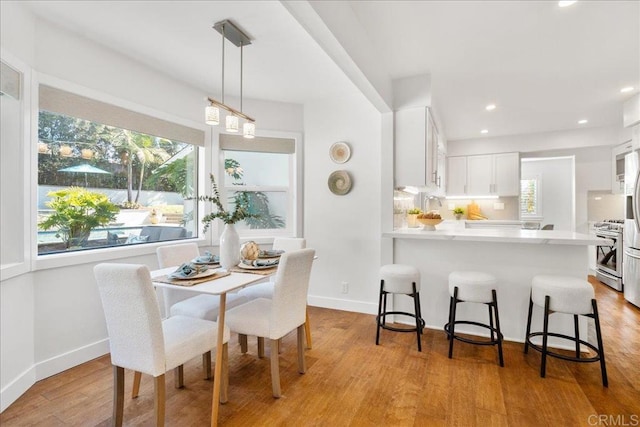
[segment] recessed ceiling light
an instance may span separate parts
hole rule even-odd
[[[484,129],[479,133],[483,134],[487,134],[488,132],[488,130],[486,129]]]
[[[564,1],[559,1],[558,4],[559,7],[567,7],[572,5],[578,1],[576,0],[562,0]]]
[[[485,107],[487,111],[491,111],[495,109],[496,107],[496,105],[494,104],[489,104]]]
[[[634,90],[634,87],[628,86],[629,87],[625,87],[620,90],[621,93],[625,93],[630,92]]]
[[[582,119],[578,121],[578,124],[584,124],[588,123],[588,120],[586,119]]]

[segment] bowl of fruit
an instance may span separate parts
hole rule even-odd
[[[417,221],[423,224],[423,230],[433,231],[436,230],[435,226],[439,224],[443,221],[440,215],[437,211],[429,211],[431,212],[422,213],[417,216]]]

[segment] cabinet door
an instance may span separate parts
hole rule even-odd
[[[420,107],[409,109],[396,111],[394,115],[395,119],[395,178],[397,186],[427,186],[426,165],[427,156],[426,137],[426,108]]]
[[[438,174],[438,133],[429,109],[427,107],[427,118],[426,122],[427,126],[427,136],[426,151],[427,155],[426,164],[426,176],[427,184],[432,187],[437,188],[438,184],[437,178]]]
[[[493,170],[493,155],[479,155],[475,156],[467,156],[467,193],[473,196],[488,195],[492,194],[494,181]]]
[[[467,185],[467,157],[463,156],[457,157],[447,157],[447,165],[446,169],[447,175],[446,183],[447,193],[448,196],[455,196],[464,195],[467,193],[466,189]]]
[[[492,189],[492,193],[501,196],[518,196],[520,191],[520,164],[519,153],[494,154],[494,184]]]

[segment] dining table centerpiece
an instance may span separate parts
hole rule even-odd
[[[259,215],[250,212],[249,207],[249,198],[247,192],[241,191],[237,191],[233,197],[232,201],[234,208],[233,212],[228,211],[224,206],[221,200],[219,190],[214,175],[210,173],[211,189],[211,195],[199,196],[196,200],[210,202],[214,205],[214,211],[203,217],[202,222],[204,225],[203,232],[206,232],[211,225],[216,219],[220,219],[225,225],[222,233],[220,237],[220,263],[221,267],[227,270],[239,264],[240,260],[240,242],[239,235],[235,227],[235,223],[250,218],[254,218]]]

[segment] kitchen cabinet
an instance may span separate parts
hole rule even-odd
[[[625,155],[633,150],[633,141],[630,140],[626,142],[612,147],[612,154],[611,158],[612,164],[612,169],[611,184],[612,194],[623,194],[625,186]]]
[[[436,127],[429,107],[417,107],[395,111],[395,159],[394,170],[396,187],[407,186],[426,187],[434,193],[444,188],[443,171],[440,170],[439,154],[441,150],[438,143],[441,138]]]
[[[447,157],[447,196],[458,196],[467,195],[471,197],[476,196],[518,196],[520,191],[520,164],[519,153],[502,153],[498,154]]]

